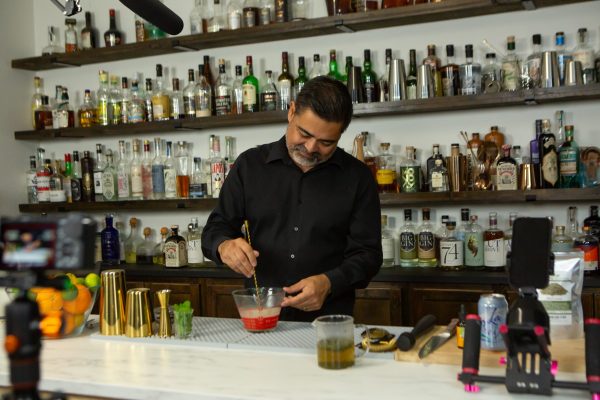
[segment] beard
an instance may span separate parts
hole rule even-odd
[[[295,163],[302,166],[311,168],[325,161],[320,154],[316,152],[310,153],[308,151],[302,144],[294,145],[287,144],[288,151],[290,156]]]

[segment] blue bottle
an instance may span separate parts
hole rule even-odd
[[[120,264],[119,231],[113,227],[113,216],[108,214],[105,218],[106,226],[101,232],[101,239],[102,261],[104,265],[109,265],[111,266]]]

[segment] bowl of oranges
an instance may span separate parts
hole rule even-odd
[[[29,297],[37,302],[40,313],[40,328],[44,338],[60,338],[81,335],[93,307],[100,287],[100,277],[94,273],[90,273],[83,277],[78,277],[73,274],[67,273],[63,290],[46,287],[36,287],[29,289]]]

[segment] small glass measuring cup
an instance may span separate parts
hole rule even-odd
[[[354,324],[354,320],[352,316],[344,315],[326,315],[316,318],[312,325],[316,328],[317,348],[317,358],[319,367],[327,369],[341,369],[350,367],[355,364],[355,359],[363,356],[368,353],[368,347],[364,350],[357,349],[354,344],[354,327],[365,328],[369,344],[368,330],[367,326],[363,324]]]

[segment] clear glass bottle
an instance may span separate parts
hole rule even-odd
[[[566,141],[560,146],[559,153],[559,165],[560,177],[559,188],[577,188],[581,187],[579,180],[579,148],[573,137],[573,132],[574,128],[572,124],[565,127]]]
[[[431,192],[445,192],[449,191],[449,187],[448,174],[447,168],[443,164],[443,160],[439,158],[435,159],[433,168],[430,170],[428,186],[429,186]]]
[[[117,165],[117,185],[118,189],[117,194],[119,200],[123,200],[131,198],[131,188],[130,167],[129,162],[127,158],[125,144],[125,140],[119,140],[119,161]]]
[[[154,250],[155,244],[152,240],[151,236],[152,234],[152,229],[146,226],[143,230],[144,239],[136,250],[136,264],[143,265],[149,265],[153,263]]]
[[[130,233],[128,237],[124,242],[125,258],[125,262],[128,264],[136,264],[137,258],[137,249],[143,244],[143,240],[139,232],[138,228],[139,222],[137,218],[133,217],[129,221],[130,229]]]
[[[130,166],[131,198],[137,200],[143,199],[143,190],[142,167],[142,161],[140,151],[140,139],[134,139],[132,143],[132,154],[133,154]]]
[[[101,232],[101,242],[102,264],[106,266],[116,266],[120,264],[121,256],[120,258],[119,234],[118,230],[113,227],[113,216],[109,214],[105,216],[105,228]]]
[[[225,178],[225,159],[221,156],[220,145],[220,137],[213,135],[209,136],[210,157],[209,161],[210,165],[211,181],[211,191],[213,197],[218,198]]]
[[[372,69],[371,56],[371,51],[365,48],[364,53],[363,67],[362,76],[363,88],[365,96],[365,102],[370,103],[379,101],[378,97],[377,84],[377,77],[375,73]]]
[[[188,255],[188,265],[191,267],[197,267],[202,265],[204,261],[204,257],[202,252],[201,243],[202,227],[199,226],[198,222],[198,218],[193,217],[188,227],[187,249]]]
[[[146,118],[148,122],[154,121],[154,114],[152,98],[153,98],[153,90],[152,79],[146,77],[145,84],[145,91],[144,100],[146,111]]]
[[[124,246],[125,238],[125,226],[124,222],[115,217],[115,221],[114,223],[115,227],[119,233],[119,248],[120,260],[120,264],[125,264],[125,250]]]
[[[196,85],[195,93],[196,118],[206,117],[210,117],[212,114],[212,89],[210,85],[205,76],[204,71],[206,67],[204,64],[199,64],[199,70],[198,81]]]
[[[278,93],[277,110],[288,110],[291,102],[293,100],[293,96],[294,78],[289,71],[288,52],[282,52],[282,73],[278,76],[277,85]]]
[[[166,239],[164,247],[165,259],[165,267],[182,267],[188,265],[187,254],[187,244],[185,239],[178,234],[179,226],[177,225],[171,225],[171,235]]]
[[[469,229],[470,219],[470,210],[467,208],[461,208],[461,225],[456,228],[455,233],[456,238],[464,242],[466,233]]]
[[[416,267],[419,261],[417,243],[417,230],[412,221],[412,209],[404,209],[404,225],[400,228],[399,239],[400,266],[405,267]]]
[[[202,198],[206,197],[206,183],[204,180],[204,176],[202,168],[202,159],[199,157],[193,157],[193,168],[190,183],[190,198],[196,198],[194,199]]]
[[[443,92],[443,96],[457,96],[460,92],[459,67],[455,62],[454,57],[454,46],[450,44],[446,46],[446,54],[447,56],[445,65],[441,67],[442,87]]]
[[[239,0],[230,0],[227,6],[227,13],[228,25],[230,30],[236,30],[242,28],[242,13],[243,15],[242,5]]]
[[[225,59],[219,59],[219,74],[215,86],[215,113],[217,116],[230,115],[232,112],[232,87],[226,74],[225,63]]]
[[[242,114],[244,110],[243,103],[244,92],[243,91],[243,86],[242,65],[235,65],[235,78],[232,84],[232,113],[236,115]]]
[[[481,93],[482,81],[482,69],[480,64],[473,61],[473,44],[469,44],[465,46],[465,63],[459,66],[460,93],[462,95],[475,95]]]
[[[520,74],[520,61],[515,50],[515,36],[507,36],[507,53],[502,61],[501,74],[502,72],[502,90],[507,91],[516,91],[520,86],[519,78]]]
[[[211,14],[211,7],[209,7],[209,0],[195,0],[195,5],[190,14],[190,34],[199,34],[207,32],[207,27],[208,19]]]
[[[278,100],[278,92],[272,78],[272,70],[266,70],[265,73],[266,77],[266,81],[260,90],[260,111],[273,111],[277,110]]]
[[[62,100],[61,101],[63,87],[60,85],[56,85],[55,88],[55,97],[51,102],[50,107],[52,114],[52,128],[54,129],[59,129],[58,109],[61,104]]]
[[[394,239],[392,234],[388,228],[388,215],[381,215],[381,241],[383,256],[383,260],[382,267],[391,267],[394,265],[395,257],[395,250]]]
[[[406,158],[401,161],[400,166],[400,191],[403,193],[415,193],[420,191],[421,187],[421,168],[420,164],[416,159],[416,152],[414,146],[406,146]]]
[[[235,138],[231,136],[225,136],[225,143],[226,147],[225,156],[225,179],[233,167],[236,159],[235,144]]]
[[[165,180],[164,163],[162,145],[161,147],[162,142],[160,138],[154,138],[154,157],[151,168],[152,174],[152,199],[163,199],[165,196]]]
[[[392,57],[392,50],[388,47],[385,51],[385,72],[381,76],[379,80],[379,97],[378,101],[381,102],[389,101],[388,95],[389,93],[389,78],[390,68]],[[408,97],[411,91],[408,78],[407,77],[407,99],[412,97]],[[415,59],[415,76],[414,87],[416,90],[416,57]],[[413,48],[410,53],[412,58],[417,56]],[[416,92],[417,91],[413,90],[415,97],[416,99]],[[410,76],[410,69],[409,74]]]
[[[577,34],[577,46],[573,49],[572,54],[573,60],[581,62],[583,77],[583,83],[587,85],[596,83],[594,59],[594,50],[588,45],[587,38],[587,28],[579,28]]]
[[[557,54],[557,58],[559,70],[560,78],[560,84],[564,85],[565,72],[567,61],[572,59],[571,53],[566,50],[565,41],[565,37],[564,32],[556,32],[555,37],[555,50]]]
[[[150,140],[144,140],[143,145],[143,158],[141,163],[142,179],[142,189],[143,199],[146,200],[153,199],[152,164],[152,158],[150,150]]]
[[[112,150],[108,148],[106,156],[106,167],[102,173],[102,193],[104,201],[112,201],[117,200],[118,192],[118,183],[117,170],[114,165],[113,154]]]
[[[518,166],[516,161],[511,156],[511,146],[505,143],[502,147],[502,152],[503,156],[498,159],[496,167],[496,190],[502,191],[503,190],[517,190],[518,186]]]
[[[561,225],[555,227],[555,233],[552,239],[552,245],[551,250],[554,252],[567,252],[573,250],[574,239],[570,236],[565,234],[565,226],[559,226]]]
[[[78,151],[73,151],[72,165],[71,184],[71,188],[72,198],[73,202],[77,202],[82,201],[83,195],[82,175],[82,171]]]
[[[322,63],[321,62],[320,55],[318,54],[314,54],[313,57],[313,64],[310,72],[309,73],[309,79],[312,79],[318,76],[320,76],[324,75],[322,71],[323,71]]]
[[[74,111],[69,102],[69,97],[67,88],[62,87],[62,91],[61,100],[57,107],[56,117],[58,122],[58,128],[73,128],[75,125],[75,115]]]
[[[65,53],[70,53],[78,51],[78,36],[77,32],[75,28],[77,21],[73,18],[66,18],[65,21]]]
[[[44,95],[42,85],[42,79],[36,75],[34,78],[34,93],[32,97],[31,104],[32,127],[37,130],[35,114],[35,111],[41,108],[42,104],[42,98]]]
[[[596,236],[592,234],[591,226],[584,226],[582,235],[575,239],[573,246],[584,252],[584,259],[583,263],[584,269],[584,274],[587,276],[597,275],[599,266],[598,264],[599,258],[599,242]]]
[[[170,115],[171,119],[183,119],[185,118],[182,92],[180,90],[180,83],[178,78],[172,78],[172,91],[170,94]]]
[[[397,193],[396,163],[395,156],[389,152],[390,144],[386,142],[380,144],[380,152],[377,158],[377,171],[376,178],[378,185],[379,193]]]
[[[504,231],[504,233],[505,253],[507,254],[511,251],[512,245],[513,228],[514,222],[517,218],[518,217],[518,213],[514,212],[510,212],[512,213],[509,213],[509,225],[508,229]]]
[[[418,266],[423,267],[437,267],[437,260],[435,254],[435,242],[433,230],[433,227],[430,222],[430,208],[423,208],[422,213],[422,223],[417,230],[418,234],[417,239],[418,261]]]
[[[440,226],[434,233],[434,243],[435,255],[439,264],[440,256],[440,244],[442,239],[446,238],[448,234],[447,225],[448,221],[450,220],[448,215],[441,215],[441,222]]]
[[[152,94],[153,121],[160,121],[169,120],[170,116],[170,98],[168,94],[165,89],[165,85],[163,79],[163,68],[161,64],[156,64],[156,90],[154,90]]]
[[[110,87],[107,108],[108,117],[108,121],[109,125],[117,125],[122,123],[122,94],[121,89],[119,83],[119,77],[115,75],[110,75]]]
[[[493,271],[502,271],[506,261],[506,257],[504,237],[504,232],[497,227],[497,212],[489,212],[489,228],[484,233],[484,265],[486,269]]]
[[[571,205],[568,209],[567,218],[567,222],[566,233],[574,239],[580,235],[579,229],[579,225],[577,217],[577,207]]]
[[[109,9],[109,16],[110,22],[109,29],[104,34],[105,47],[111,47],[119,45],[122,43],[122,33],[117,29],[116,24],[116,17],[114,9]]]
[[[213,12],[211,17],[209,17],[207,24],[207,32],[216,32],[223,31],[228,29],[228,25],[227,10],[225,6],[226,0],[213,0]]]
[[[196,87],[195,77],[195,73],[193,69],[188,69],[188,84],[184,87],[183,92],[183,111],[186,119],[194,119],[196,116],[195,91]]]
[[[542,57],[541,38],[541,34],[534,34],[532,37],[532,45],[533,47],[532,52],[521,65],[521,87],[525,89],[532,89],[540,87],[541,77],[541,61]]]
[[[154,265],[160,265],[164,266],[165,264],[164,247],[169,231],[167,227],[161,227],[160,231],[161,237],[161,241],[155,245],[154,249],[153,262]]]
[[[94,164],[93,176],[94,186],[95,201],[104,201],[103,193],[102,180],[102,176],[103,172],[106,167],[106,163],[104,159],[102,144],[96,144],[96,161]]]
[[[521,148],[521,146],[517,145],[513,145],[510,152],[511,157],[514,159],[517,164],[517,170],[519,170],[519,168],[523,162],[523,158]]]
[[[190,161],[188,153],[187,144],[185,141],[178,141],[175,155],[176,165],[176,175],[177,197],[180,198],[189,198],[190,172]]]
[[[121,80],[120,103],[120,123],[125,124],[130,123],[130,119],[129,115],[131,111],[131,107],[132,97],[129,88],[128,78],[122,76]]]
[[[52,26],[48,26],[48,45],[42,49],[42,56],[47,55],[62,53],[64,49],[61,47],[56,28]]]
[[[164,162],[164,177],[165,193],[165,197],[171,199],[177,197],[177,175],[176,162],[173,156],[172,146],[172,142],[168,141],[166,143],[166,158]]]
[[[259,25],[268,25],[272,23],[276,22],[276,11],[275,7],[274,0],[260,0],[259,9]],[[291,8],[291,4],[287,4],[288,8]]]
[[[79,108],[78,113],[79,127],[89,127],[94,126],[97,122],[97,110],[96,106],[93,101],[90,90],[86,89],[84,93],[84,98],[82,106]]]
[[[298,59],[298,77],[294,80],[293,100],[295,101],[299,92],[301,91],[305,84],[308,80],[306,73],[305,59],[302,55]]]
[[[486,53],[486,62],[482,69],[482,89],[483,93],[496,93],[502,91],[502,83],[501,79],[500,68],[496,60],[496,53]]]
[[[427,46],[428,56],[423,60],[423,64],[430,65],[434,84],[435,97],[439,97],[443,96],[443,89],[441,73],[441,63],[440,59],[436,55],[436,47],[433,43]]]
[[[447,228],[447,234],[445,238],[441,239],[440,244],[440,267],[446,270],[458,270],[463,269],[464,263],[464,245],[463,241],[457,238],[455,234],[456,223],[453,221],[449,221],[446,226]]]
[[[29,159],[30,163],[30,169],[26,173],[27,196],[29,204],[34,204],[38,203],[37,191],[36,176],[37,169],[36,164],[36,156],[31,155]]]
[[[52,169],[52,174],[50,177],[50,202],[65,202],[66,200],[65,192],[63,186],[63,180],[62,176],[60,172],[60,160],[55,160]]]
[[[470,215],[470,223],[466,232],[465,233],[464,245],[465,267],[472,269],[482,269],[484,266],[484,245],[483,228],[477,223],[478,219],[477,215]]]
[[[81,50],[87,50],[92,49],[97,47],[97,36],[96,29],[93,27],[91,18],[92,16],[91,12],[85,12],[85,25],[81,32]]]
[[[145,101],[144,94],[140,92],[139,85],[137,79],[133,79],[131,83],[131,91],[130,102],[126,114],[128,123],[138,123],[147,121],[146,106]]]

